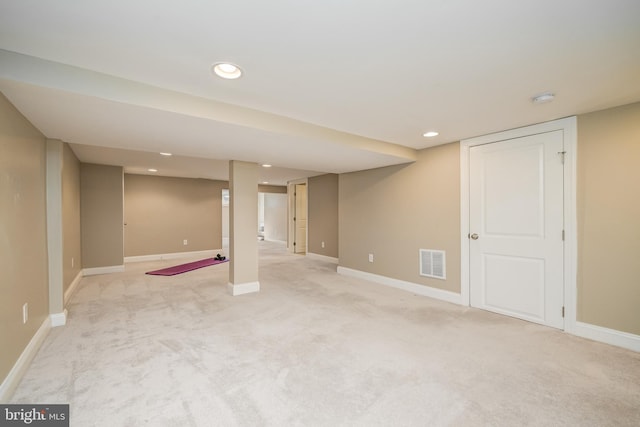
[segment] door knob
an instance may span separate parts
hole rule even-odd
[[[477,240],[479,237],[477,233],[474,233],[470,235],[470,238],[474,240]]]

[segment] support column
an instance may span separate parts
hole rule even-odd
[[[46,179],[47,227],[48,263],[49,289],[49,310],[52,326],[61,326],[66,324],[66,312],[64,308],[63,287],[63,245],[62,180],[63,152],[63,141],[48,139],[46,145]]]
[[[230,261],[228,290],[233,296],[259,291],[260,287],[258,279],[258,251],[257,240],[258,218],[258,164],[238,161],[229,161],[229,186],[230,194],[229,217],[229,253]]]

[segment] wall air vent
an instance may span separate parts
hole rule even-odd
[[[419,249],[420,257],[420,275],[433,278],[446,279],[446,262],[445,251],[435,250]]]

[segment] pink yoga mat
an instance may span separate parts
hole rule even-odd
[[[197,269],[226,262],[230,259],[218,260],[214,258],[205,259],[189,263],[179,265],[163,269],[148,272],[145,274],[152,275],[170,276],[183,273]]]

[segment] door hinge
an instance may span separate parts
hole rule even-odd
[[[293,242],[293,245],[296,246],[296,242]]]
[[[566,151],[562,151],[557,153],[561,156],[561,163],[564,164],[565,162],[565,157]]]
[[[562,241],[565,241],[565,230],[562,230]]]
[[[563,305],[562,310],[562,316],[564,319],[565,315],[565,308]]]

